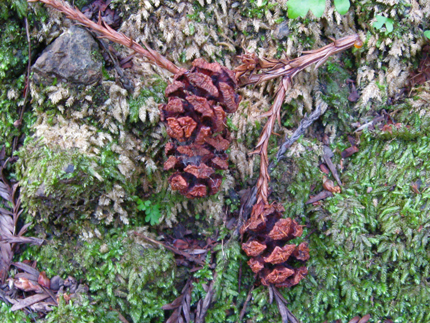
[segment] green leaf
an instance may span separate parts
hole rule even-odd
[[[394,20],[390,18],[389,18],[379,15],[376,16],[377,21],[373,23],[373,27],[378,30],[380,30],[385,24],[386,29],[386,33],[391,33],[393,30]]]
[[[20,19],[26,16],[27,12],[27,1],[21,0],[16,0],[12,2],[12,8],[14,8],[18,14]]]
[[[424,36],[428,38],[429,40],[430,38],[430,30],[426,30],[425,32],[424,30]]]
[[[391,33],[393,30],[394,20],[393,20],[389,18],[388,17],[385,23],[387,30],[388,33]]]
[[[376,17],[377,21],[373,23],[373,27],[378,30],[382,28],[382,27],[385,23],[385,20],[386,18],[380,15],[377,15]]]
[[[292,19],[294,19],[300,16],[301,17],[305,17],[310,8],[309,0],[290,0],[287,2],[288,12],[288,17]]]
[[[348,0],[334,0],[334,4],[336,9],[341,15],[346,14],[350,7],[350,1]]]
[[[310,9],[314,15],[318,18],[319,18],[323,15],[325,8],[325,0],[309,0],[309,5]]]

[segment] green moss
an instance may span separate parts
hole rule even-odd
[[[228,245],[224,246],[218,245],[214,251],[217,251],[216,258],[216,262],[217,266],[215,271],[217,275],[214,284],[215,293],[214,296],[214,303],[208,311],[206,318],[206,322],[238,322],[240,313],[240,308],[236,304],[242,304],[246,298],[248,289],[254,283],[253,274],[250,269],[246,266],[247,257],[241,251],[241,245],[235,241]],[[241,287],[239,287],[238,276],[241,275]],[[243,271],[240,275],[241,266]]]
[[[68,322],[77,323],[83,322],[93,323],[97,322],[104,323],[114,323],[119,322],[118,313],[107,308],[100,307],[91,302],[87,299],[84,300],[83,304],[75,304],[73,300],[68,303],[67,304],[61,296],[58,306],[54,308],[54,311],[49,313],[43,321],[47,323],[70,323]]]
[[[135,98],[130,99],[129,104],[129,120],[133,123],[139,122],[139,110],[149,97],[153,97],[156,103],[160,103],[164,101],[164,92],[167,85],[160,77],[153,76],[153,81],[150,87],[141,89],[139,95]]]
[[[251,0],[248,2],[243,6],[242,5],[240,10],[242,15],[248,18],[253,18],[262,19],[267,11],[272,10],[278,5],[274,3],[268,3],[268,0],[264,0],[259,3],[254,0]]]
[[[0,302],[0,318],[1,316],[3,322],[6,323],[27,322],[32,322],[32,320],[29,316],[28,318],[23,311],[19,311],[11,312],[11,306],[7,305],[4,301]]]
[[[57,216],[63,212],[75,211],[84,213],[93,209],[91,202],[102,192],[100,180],[96,178],[96,168],[97,164],[91,159],[75,150],[63,150],[59,148],[51,149],[42,145],[36,141],[31,141],[19,152],[19,160],[16,166],[16,171],[17,177],[20,181],[21,191],[21,198],[23,205],[31,212],[39,212],[42,217],[41,221],[50,222],[52,214]],[[55,222],[60,221],[60,216]]]
[[[353,104],[347,100],[350,93],[350,89],[346,82],[349,79],[351,79],[351,74],[344,68],[340,66],[338,62],[327,62],[324,66],[319,69],[319,78],[322,85],[323,99],[330,106],[322,118],[324,124],[336,123],[337,130],[350,132],[353,130],[351,125],[357,118],[356,112],[352,111]]]
[[[14,138],[29,133],[29,129],[35,119],[30,112],[24,113],[23,127],[19,128],[14,126],[14,122],[18,120],[20,111],[24,98],[24,91],[26,83],[26,72],[28,61],[28,44],[23,17],[27,15],[27,2],[22,0],[16,1],[7,0],[0,2],[0,106],[0,143],[5,144],[7,154],[11,154],[11,144]],[[32,12],[28,13],[28,18],[29,24],[40,18],[45,14],[45,10],[41,10],[37,15]],[[37,52],[39,45],[32,40],[32,50]]]
[[[116,322],[111,311],[115,309],[132,322],[164,322],[164,312],[160,307],[172,301],[178,295],[174,286],[175,280],[175,263],[173,254],[163,249],[145,248],[134,240],[132,231],[127,232],[129,228],[117,228],[103,231],[103,240],[98,239],[82,244],[74,240],[61,239],[48,241],[47,245],[40,247],[30,247],[22,254],[22,259],[35,259],[41,264],[49,277],[58,274],[64,278],[70,275],[88,285],[92,302],[81,305],[62,304],[51,314],[47,318],[48,322],[54,322],[62,316],[69,318],[74,322],[78,322],[79,315],[86,315],[90,318],[97,317],[94,322]],[[85,322],[92,322],[91,319]]]
[[[430,139],[427,135],[427,130],[418,129],[412,141],[405,134],[406,130],[390,134],[375,132],[366,132],[361,136],[360,151],[346,161],[346,167],[341,178],[344,184],[343,192],[324,201],[323,208],[309,206],[309,227],[319,229],[309,237],[310,242],[311,258],[308,263],[310,274],[303,283],[284,293],[290,303],[289,309],[305,322],[320,322],[325,320],[346,319],[359,315],[371,314],[375,323],[379,319],[389,318],[397,322],[425,322],[430,319],[428,311],[430,285],[428,278],[430,273],[428,236],[429,193],[430,163],[428,159]],[[413,191],[410,185],[415,182],[421,183],[420,195]],[[293,182],[300,182],[302,174],[300,170]],[[409,121],[415,120],[415,115],[409,114]],[[301,203],[302,199],[298,197],[297,204]]]

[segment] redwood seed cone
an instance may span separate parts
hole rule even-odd
[[[273,284],[277,287],[290,287],[299,283],[308,273],[306,266],[296,267],[309,259],[309,249],[307,243],[303,242],[298,245],[292,244],[288,244],[288,241],[302,235],[303,231],[302,226],[298,224],[295,220],[288,218],[282,218],[282,215],[285,210],[282,205],[274,203],[269,206],[260,201],[253,208],[250,219],[245,223],[241,229],[241,235],[246,234],[248,237],[248,241],[242,244],[242,248],[251,259],[247,262],[252,271],[260,278],[262,284],[267,286]]]
[[[176,171],[168,178],[172,190],[177,190],[188,198],[196,198],[215,194],[219,191],[222,181],[222,175],[214,173],[217,169],[224,170],[228,168],[228,158],[225,152],[228,148],[231,141],[230,133],[226,127],[226,114],[236,112],[241,98],[236,92],[237,83],[234,73],[218,63],[209,63],[200,58],[194,61],[192,70],[181,69],[174,77],[174,82],[167,86],[165,93],[169,103],[160,105],[161,119],[166,125],[168,134],[172,140],[165,146],[165,153],[168,158],[164,165],[164,170],[171,170]]]

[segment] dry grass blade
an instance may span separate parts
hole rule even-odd
[[[273,286],[269,286],[270,290],[271,289],[276,301],[282,318],[282,322],[285,323],[299,323],[299,322],[295,316],[290,312],[286,305],[287,302],[286,302],[284,298],[277,289]]]
[[[35,294],[35,295],[27,297],[19,301],[12,306],[11,311],[14,311],[19,310],[37,303],[50,297],[50,295],[48,294]]]
[[[114,30],[101,19],[96,23],[87,18],[84,14],[77,9],[74,9],[68,6],[60,0],[28,0],[28,2],[41,2],[65,14],[67,18],[77,21],[80,24],[98,33],[101,38],[105,38],[116,43],[123,45],[131,49],[140,54],[149,60],[149,62],[167,70],[174,74],[178,73],[179,69],[178,67],[166,58],[154,51],[145,43],[146,49],[130,38],[123,34]]]
[[[328,146],[324,146],[323,149],[323,158],[325,162],[329,168],[333,175],[333,176],[336,180],[341,187],[343,185],[341,181],[338,173],[336,167],[331,160],[331,159],[334,155],[334,154]]]
[[[1,197],[6,200],[9,200],[10,198],[11,193],[9,187],[6,185],[1,181],[0,182],[0,197]]]
[[[19,269],[20,269],[36,277],[38,277],[40,273],[37,269],[33,268],[33,267],[21,262],[17,262],[13,264],[13,265]]]
[[[315,109],[309,116],[305,116],[300,122],[298,127],[290,138],[286,137],[284,142],[281,146],[276,156],[277,162],[285,158],[285,153],[300,136],[303,135],[308,127],[323,114],[321,103]]]
[[[370,320],[371,316],[372,315],[368,314],[364,316],[359,320],[359,322],[357,323],[366,323]]]
[[[0,240],[0,241],[5,242],[10,244],[12,243],[29,244],[41,246],[44,242],[44,240],[42,239],[31,237],[11,236],[2,236],[2,237]]]

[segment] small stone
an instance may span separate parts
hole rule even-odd
[[[45,191],[46,187],[44,183],[42,183],[38,188],[35,193],[34,192],[35,197],[40,198],[47,198],[46,193],[45,195]]]
[[[74,277],[70,276],[68,276],[64,282],[64,286],[69,288],[69,292],[72,293],[74,293],[76,290],[78,285],[77,281]]]
[[[275,32],[275,37],[279,40],[280,40],[288,36],[290,32],[289,30],[288,23],[285,21],[278,26]]]
[[[51,278],[50,288],[54,290],[59,290],[61,286],[65,285],[64,284],[64,280],[59,276],[57,275]]]
[[[74,166],[73,164],[69,164],[63,169],[65,171],[63,172],[70,174],[68,173],[73,173],[74,171]]]

